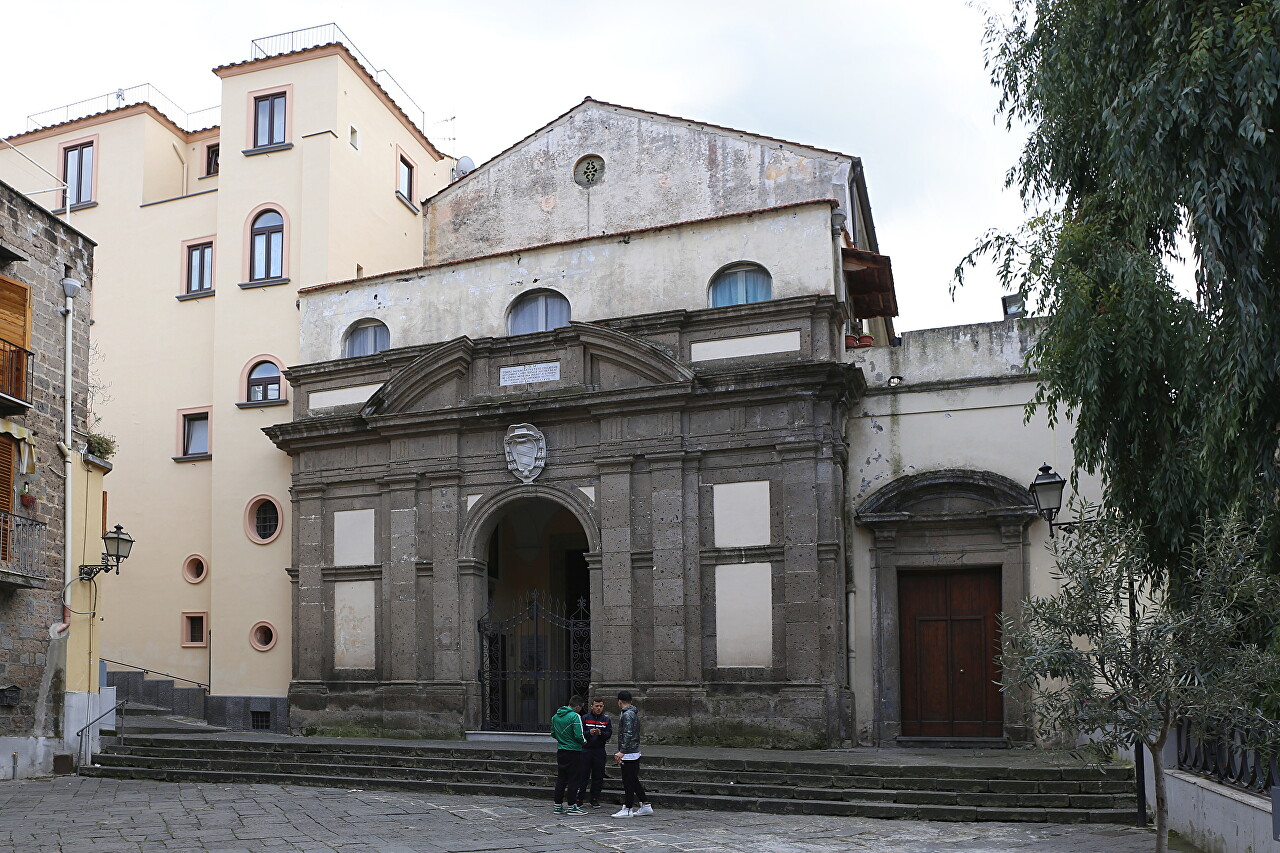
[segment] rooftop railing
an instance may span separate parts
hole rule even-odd
[[[149,103],[185,130],[192,131],[216,125],[220,122],[220,107],[216,106],[192,112],[185,111],[151,84],[147,83],[107,93],[28,116],[28,131],[33,130],[140,103]]]
[[[403,110],[420,130],[426,132],[425,114],[423,109],[413,100],[388,71],[378,68],[354,43],[337,24],[331,23],[254,39],[251,43],[250,59],[260,59],[327,44],[339,43],[345,46],[368,72],[387,92],[395,103]]]

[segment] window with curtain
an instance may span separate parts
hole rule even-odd
[[[519,335],[545,331],[568,325],[571,318],[570,302],[562,295],[552,291],[539,291],[523,295],[511,309],[508,320],[508,334]]]
[[[376,320],[363,320],[354,325],[347,334],[344,347],[344,357],[353,357],[370,355],[389,349],[389,330],[384,324]]]
[[[258,215],[253,222],[251,233],[250,281],[256,281],[283,277],[283,245],[284,223],[282,215],[275,210],[267,210]]]
[[[724,307],[771,300],[771,277],[767,270],[757,264],[739,264],[727,268],[719,273],[712,282],[710,294],[710,307]]]

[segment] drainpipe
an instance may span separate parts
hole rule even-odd
[[[64,596],[64,622],[68,622],[72,582],[75,577],[72,547],[73,537],[73,500],[72,407],[72,372],[74,299],[82,287],[81,282],[67,276],[61,280],[65,301],[62,311],[64,323],[64,437],[58,448],[64,457]]]

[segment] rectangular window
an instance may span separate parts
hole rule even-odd
[[[286,140],[286,93],[276,93],[255,98],[254,127],[254,147],[261,147],[278,144],[283,144]]]
[[[353,126],[349,126],[349,142],[352,148],[358,150],[360,146],[359,141],[359,132],[357,128]]]
[[[184,415],[183,426],[183,455],[187,456],[209,454],[209,417],[208,412],[200,413]]]
[[[413,165],[403,156],[399,158],[398,179],[397,191],[408,201],[412,202],[413,192]]]
[[[63,167],[63,180],[68,184],[64,196],[64,206],[84,204],[92,201],[94,151],[92,142],[66,148],[64,152]]]
[[[182,647],[202,647],[207,646],[208,639],[207,630],[207,613],[203,612],[195,613],[182,613],[181,643]]]
[[[261,730],[270,731],[272,727],[271,715],[271,711],[251,711],[251,726],[253,730]]]
[[[207,146],[205,157],[205,176],[212,176],[219,174],[220,158],[220,145],[215,143]]]
[[[213,262],[213,244],[209,242],[188,246],[186,293],[196,293],[207,292],[213,288],[212,270]]]

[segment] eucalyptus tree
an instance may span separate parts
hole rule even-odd
[[[999,112],[1011,127],[1025,124],[1029,136],[1007,183],[1020,191],[1031,218],[1015,233],[989,233],[956,271],[958,283],[981,257],[994,257],[1002,281],[1048,317],[1029,358],[1043,383],[1033,405],[1075,421],[1074,451],[1079,468],[1103,476],[1107,502],[1141,525],[1155,570],[1174,570],[1199,516],[1251,495],[1273,504],[1280,481],[1276,428],[1280,427],[1280,132],[1280,3],[1270,0],[1014,0],[1008,14],[989,16],[986,36],[987,64],[1000,95]],[[1195,271],[1195,299],[1175,291],[1165,262],[1183,252]],[[1267,547],[1274,567],[1280,538],[1273,533]]]

